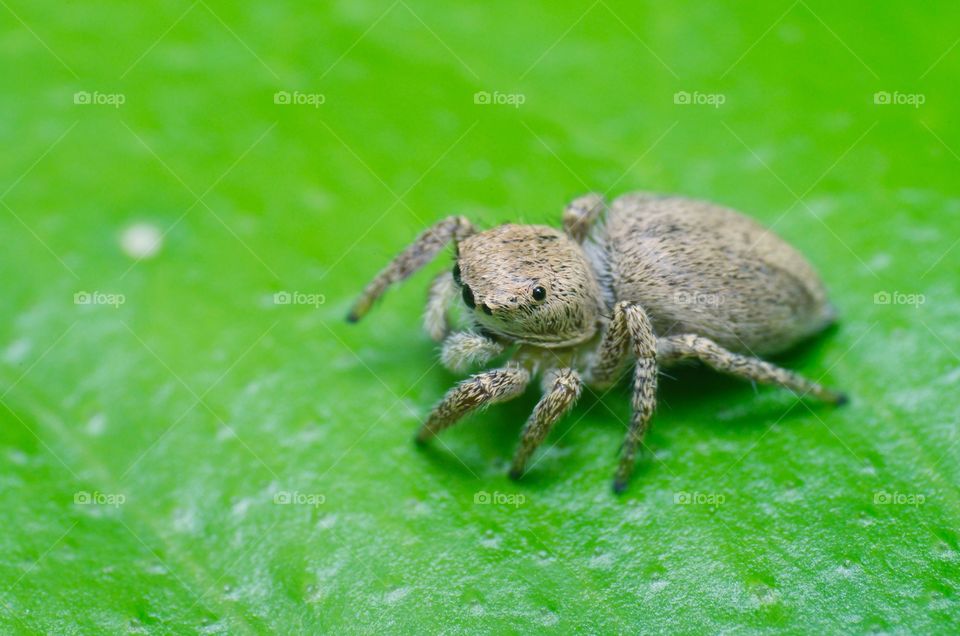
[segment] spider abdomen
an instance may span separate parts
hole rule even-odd
[[[604,223],[595,228],[590,240],[598,243],[606,257],[611,295],[618,301],[638,302],[648,313],[658,336],[689,333],[704,335],[730,350],[758,355],[779,353],[827,327],[835,315],[819,275],[800,253],[775,234],[744,215],[721,206],[685,198],[638,193],[621,196],[612,203]]]

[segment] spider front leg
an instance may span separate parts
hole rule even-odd
[[[546,375],[543,383],[545,392],[525,426],[521,438],[521,443],[514,457],[509,474],[510,478],[517,479],[523,475],[527,461],[536,449],[541,444],[555,424],[573,407],[581,393],[583,384],[577,371],[567,368],[552,371]]]
[[[458,332],[450,335],[444,340],[441,352],[441,360],[445,368],[455,373],[462,373],[472,367],[484,365],[502,353],[506,349],[503,345],[482,334],[471,332]]]
[[[603,195],[596,193],[590,193],[574,200],[566,206],[563,216],[563,223],[564,231],[579,244],[583,241],[596,221],[606,209],[606,203]]]
[[[433,341],[440,342],[447,336],[450,330],[450,323],[448,319],[448,311],[457,296],[457,288],[451,272],[442,272],[434,278],[429,290],[427,303],[423,318],[424,329]]]
[[[417,443],[424,443],[443,430],[453,425],[469,413],[483,406],[506,401],[517,397],[523,393],[530,379],[530,374],[526,369],[511,366],[487,371],[475,375],[461,382],[447,393],[418,431],[416,438]]]
[[[443,342],[441,353],[441,360],[445,368],[455,373],[462,373],[474,366],[482,366],[505,351],[504,346],[487,335],[466,331],[450,333],[450,323],[448,319],[448,311],[459,295],[452,273],[444,272],[436,276],[431,286],[424,316],[424,328],[433,340]]]
[[[369,310],[377,298],[381,296],[391,284],[404,280],[427,264],[451,241],[459,241],[475,232],[473,226],[465,217],[456,216],[443,219],[417,237],[413,243],[397,256],[366,286],[348,314],[348,321],[353,322],[360,320]]]
[[[620,494],[626,487],[634,466],[638,448],[648,428],[655,407],[657,383],[657,340],[648,316],[640,306],[626,302],[621,302],[616,305],[612,319],[601,341],[597,355],[588,373],[588,383],[597,386],[611,385],[626,358],[631,354],[635,361],[632,400],[632,415],[627,435],[622,448],[620,461],[613,485],[613,490]]]

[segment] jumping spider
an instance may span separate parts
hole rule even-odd
[[[617,493],[625,488],[655,406],[658,369],[694,358],[718,371],[758,383],[776,385],[838,405],[845,401],[844,395],[757,357],[778,353],[825,329],[836,318],[820,278],[804,257],[778,237],[740,213],[712,204],[678,197],[633,193],[618,197],[608,208],[602,196],[592,193],[572,201],[563,212],[563,232],[547,226],[509,224],[478,232],[464,216],[448,217],[424,232],[367,285],[347,318],[353,322],[362,318],[389,286],[410,276],[434,258],[449,243],[454,242],[458,257],[452,271],[439,274],[431,285],[424,320],[427,333],[442,344],[442,362],[457,373],[475,365],[482,365],[512,348],[512,356],[505,366],[481,372],[459,383],[446,394],[419,430],[417,440],[423,443],[480,407],[513,399],[523,393],[533,377],[541,376],[544,394],[525,426],[509,475],[520,478],[531,455],[580,395],[584,385],[600,390],[616,382],[628,364],[633,363],[633,412],[613,485]],[[471,329],[451,333],[448,311],[459,299],[466,307]]]

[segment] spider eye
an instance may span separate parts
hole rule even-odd
[[[461,274],[461,270],[458,262],[453,268],[452,275],[454,280],[457,285],[462,285]]]
[[[462,294],[463,300],[466,306],[471,309],[475,309],[475,301],[474,296],[470,287],[465,285],[462,290]]]
[[[535,301],[541,301],[545,299],[546,295],[546,290],[541,286],[536,286],[532,291],[532,295]]]

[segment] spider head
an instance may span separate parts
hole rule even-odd
[[[463,301],[478,326],[510,340],[545,347],[563,347],[581,343],[594,335],[601,305],[600,289],[592,268],[582,248],[560,231],[544,226],[506,224],[466,238],[458,244],[458,259],[453,271],[454,278],[460,287]]]

